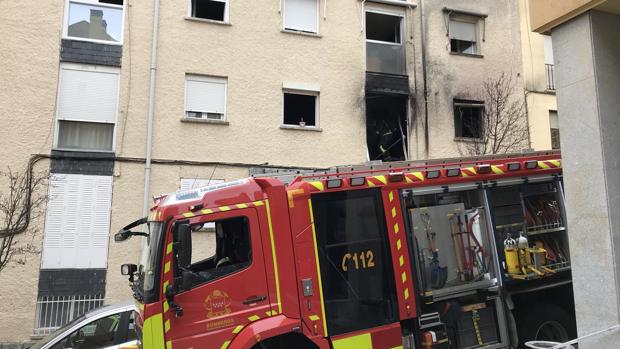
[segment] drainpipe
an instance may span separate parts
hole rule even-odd
[[[152,51],[150,69],[149,103],[148,105],[147,122],[146,156],[144,182],[143,216],[147,216],[150,205],[150,177],[151,173],[152,151],[153,122],[155,99],[155,87],[157,67],[157,58],[158,26],[159,22],[160,0],[154,0],[154,11],[152,29]]]
[[[420,7],[421,19],[420,23],[421,29],[421,40],[422,62],[423,83],[424,105],[425,112],[424,125],[425,153],[425,157],[428,158],[429,156],[429,128],[428,121],[429,117],[428,108],[428,93],[427,74],[426,51],[426,20],[425,13],[424,0],[420,0]]]

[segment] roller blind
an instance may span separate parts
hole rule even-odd
[[[544,58],[545,64],[548,64],[553,65],[554,63],[553,48],[552,41],[552,37],[548,35],[543,35],[544,45]]]
[[[186,79],[186,111],[216,113],[225,114],[226,86],[226,79],[206,78],[201,77],[187,76]]]
[[[284,28],[289,29],[317,33],[318,31],[318,0],[285,0],[284,7]]]
[[[94,268],[106,268],[110,225],[110,216],[112,193],[112,177],[68,174],[55,174],[50,177],[49,188],[49,198],[46,215],[41,269],[75,268],[79,269]]]
[[[450,20],[450,24],[449,28],[450,34],[450,38],[453,39],[465,41],[476,42],[476,24],[474,23],[465,22],[453,20]]]
[[[72,65],[61,65],[58,108],[58,120],[73,120],[114,123],[116,119],[116,115],[118,104],[118,92],[119,76],[118,71],[114,71],[105,69],[80,70]]]

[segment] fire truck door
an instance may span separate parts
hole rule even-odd
[[[389,349],[402,346],[402,342],[393,266],[381,194],[378,189],[365,189],[360,190],[313,194],[311,199],[322,285],[327,331],[334,349],[346,348],[369,349]]]
[[[266,316],[270,309],[265,267],[262,251],[257,213],[254,208],[248,208],[222,212],[194,218],[190,221],[192,232],[192,263],[189,269],[192,273],[191,289],[181,292],[174,297],[174,302],[184,310],[182,316],[175,317],[172,307],[165,314],[165,338],[176,348],[225,348],[235,335],[250,323]]]

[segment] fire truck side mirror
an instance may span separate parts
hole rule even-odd
[[[186,223],[180,223],[182,224],[177,224],[174,233],[174,252],[176,256],[177,260],[177,265],[181,268],[188,268],[191,263],[192,247],[191,232],[190,225]]]

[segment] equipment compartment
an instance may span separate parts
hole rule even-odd
[[[490,203],[492,210],[498,251],[504,251],[500,254],[500,263],[505,280],[528,280],[549,277],[570,269],[570,258],[568,252],[568,242],[563,209],[563,199],[560,181],[541,182],[508,187],[501,187],[490,189]]]
[[[410,222],[419,268],[418,272],[423,285],[423,294],[436,300],[448,298],[460,293],[478,289],[484,289],[496,283],[493,259],[491,248],[492,244],[488,232],[486,211],[482,205],[483,199],[480,190],[408,196],[407,203]]]

